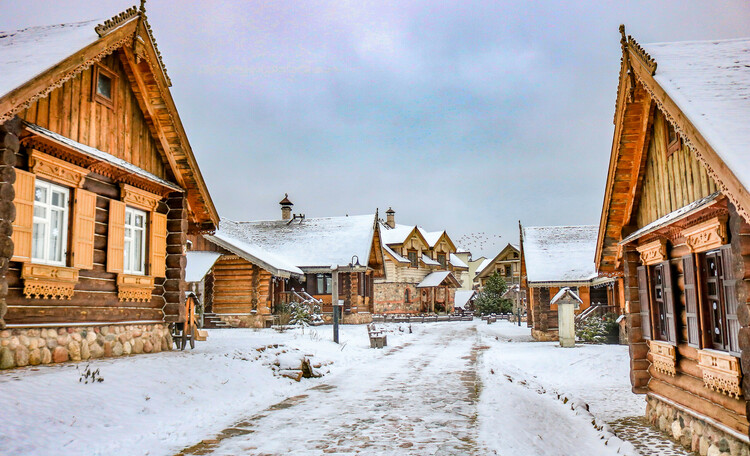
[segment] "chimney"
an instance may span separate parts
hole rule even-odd
[[[387,216],[386,223],[390,228],[395,228],[395,212],[390,206],[386,213]]]
[[[282,216],[282,220],[290,220],[292,215],[292,208],[293,204],[288,198],[288,194],[285,193],[284,200],[280,201]]]

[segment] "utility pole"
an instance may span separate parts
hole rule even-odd
[[[340,308],[338,300],[338,268],[336,265],[332,270],[332,299],[333,321],[333,339],[335,343],[339,343],[339,312]]]

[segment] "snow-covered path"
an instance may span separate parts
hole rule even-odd
[[[475,427],[477,395],[475,364],[477,334],[474,324],[461,325],[420,327],[418,337],[380,358],[355,366],[332,379],[237,423],[214,439],[186,450],[183,454],[235,455],[240,454],[321,454],[325,453],[377,455],[388,454],[485,454],[477,448]]]

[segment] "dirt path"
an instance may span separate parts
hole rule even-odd
[[[365,455],[404,454],[424,455],[485,454],[476,444],[476,408],[479,392],[476,365],[478,350],[475,326],[452,327],[450,331],[423,332],[420,336],[423,340],[394,349],[386,355],[367,365],[358,366],[308,390],[305,394],[289,398],[224,430],[218,436],[181,451],[178,455],[204,455],[361,454]]]

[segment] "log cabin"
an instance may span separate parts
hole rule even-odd
[[[750,313],[748,309],[750,266],[750,172],[748,154],[750,115],[750,39],[661,43],[641,46],[620,27],[622,56],[614,121],[615,127],[595,257],[598,271],[615,277],[623,284],[619,298],[625,311],[630,357],[630,379],[634,393],[645,394],[647,419],[693,451],[724,452],[731,448],[731,454],[748,453],[748,411],[750,392],[750,346]]]
[[[497,271],[503,277],[507,285],[511,287],[520,283],[520,251],[518,247],[508,243],[495,257],[483,262],[477,270],[473,280],[479,289],[483,288],[487,279]]]
[[[386,222],[380,221],[385,267],[385,276],[375,280],[374,289],[375,312],[380,314],[385,313],[418,313],[453,312],[455,292],[461,285],[458,276],[468,281],[468,266],[454,253],[458,250],[446,231],[429,232],[418,226],[395,224],[395,210],[388,208]]]
[[[91,21],[40,27],[0,33],[0,312],[0,368],[168,350],[172,346],[168,325],[185,320],[185,241],[188,233],[211,232],[219,220],[170,93],[171,84],[142,5],[140,9],[134,7],[102,23]]]
[[[373,301],[373,280],[383,276],[383,258],[377,214],[358,216],[308,218],[302,215],[292,215],[292,202],[286,197],[280,202],[282,218],[275,220],[240,222],[223,220],[215,233],[205,235],[194,250],[219,252],[220,256],[204,280],[209,283],[205,293],[204,304],[211,318],[215,317],[225,324],[235,327],[267,327],[272,325],[279,305],[291,302],[315,302],[320,305],[324,320],[330,321],[333,312],[332,291],[333,265],[338,266],[339,299],[343,301],[343,323],[368,323],[372,321]]]
[[[569,287],[582,301],[575,314],[581,313],[593,304],[609,306],[613,299],[613,279],[606,277],[599,277],[595,269],[593,260],[598,230],[598,226],[558,226],[524,227],[519,224],[520,234],[521,293],[527,297],[527,325],[532,328],[532,337],[541,341],[556,341],[558,337],[558,323],[557,306],[550,301],[561,288]]]

